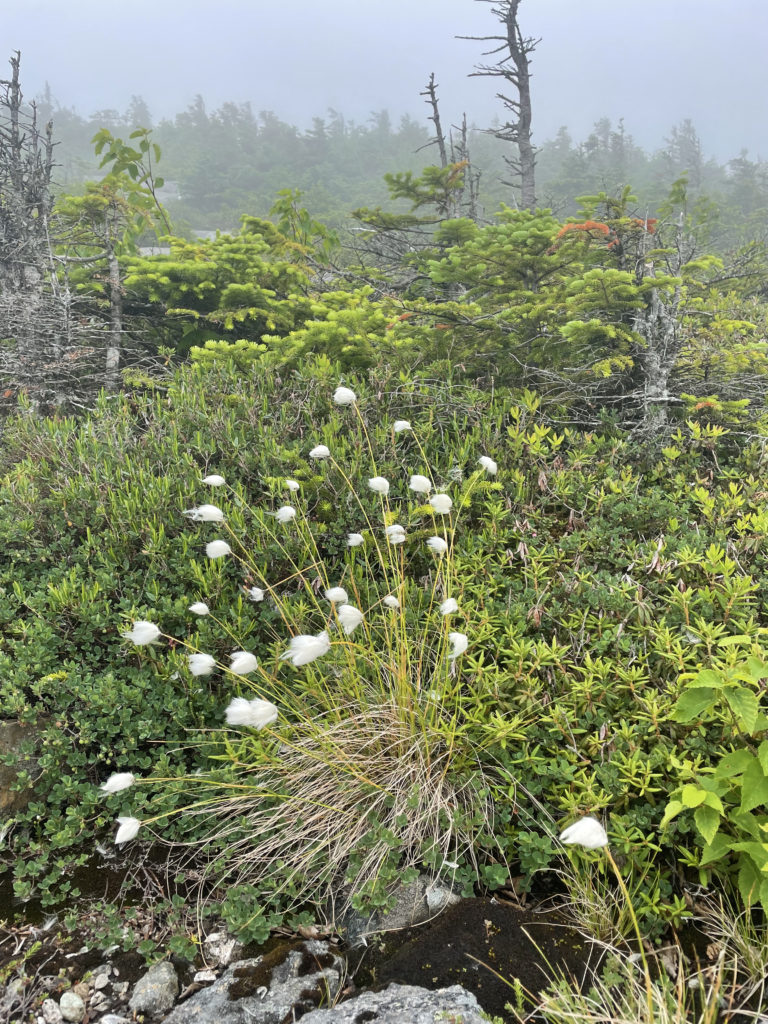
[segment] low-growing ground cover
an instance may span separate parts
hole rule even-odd
[[[686,423],[664,447],[638,446],[625,434],[557,429],[538,418],[536,396],[491,393],[378,371],[345,383],[357,397],[348,405],[334,403],[337,375],[323,359],[286,379],[241,377],[225,364],[183,369],[162,386],[108,400],[82,422],[21,416],[6,426],[3,455],[0,686],[4,715],[35,726],[19,788],[35,780],[32,801],[3,825],[18,896],[78,906],[64,869],[113,844],[115,816],[139,820],[138,843],[186,843],[175,902],[182,942],[195,928],[182,918],[191,886],[216,893],[232,926],[257,939],[285,919],[296,922],[332,888],[361,906],[383,906],[406,869],[428,868],[468,893],[564,866],[558,833],[587,814],[602,820],[635,913],[627,914],[605,856],[576,853],[564,876],[576,902],[610,909],[592,924],[607,942],[640,929],[656,938],[690,914],[690,884],[734,882],[745,906],[760,903],[765,801],[763,790],[766,499],[763,446],[706,424]],[[326,634],[328,646],[314,661],[289,657],[291,638]],[[137,621],[158,624],[157,644],[125,641]],[[123,771],[139,776],[139,783],[105,795],[98,786]],[[218,668],[200,673],[189,653],[207,653]],[[224,539],[233,554],[211,558],[205,545]],[[229,712],[234,697],[270,702]],[[330,587],[344,587],[346,601],[325,599]],[[233,650],[244,650],[258,661],[230,661]],[[210,614],[189,611],[203,601]]]

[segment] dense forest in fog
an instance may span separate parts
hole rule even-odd
[[[102,128],[124,137],[137,128],[151,128],[162,153],[161,171],[167,183],[161,197],[170,214],[177,234],[195,230],[236,230],[244,213],[265,217],[281,189],[301,189],[304,204],[316,218],[340,227],[355,208],[387,201],[384,173],[412,171],[440,162],[426,111],[421,123],[409,115],[396,117],[386,110],[374,111],[365,123],[355,123],[335,109],[314,118],[310,129],[301,130],[270,111],[255,112],[249,103],[227,103],[209,112],[201,95],[184,111],[154,124],[150,108],[143,98],[135,95],[125,111],[100,110],[87,117],[57,104],[49,93],[37,99],[40,120],[54,120],[58,185],[67,192],[102,174],[90,140]],[[541,141],[537,155],[538,203],[562,217],[575,213],[577,196],[601,190],[612,192],[627,184],[652,216],[667,196],[673,182],[686,174],[690,202],[706,201],[714,236],[727,245],[753,234],[768,210],[768,162],[742,151],[723,164],[708,156],[695,126],[689,119],[670,126],[653,151],[646,151],[632,140],[630,113],[626,123],[600,119],[586,139],[575,139],[564,125],[554,138]],[[471,164],[480,172],[479,195],[482,211],[489,221],[501,202],[515,206],[515,189],[504,183],[510,177],[502,159],[506,144],[480,126],[469,126]],[[458,139],[461,111],[444,112],[444,123]]]

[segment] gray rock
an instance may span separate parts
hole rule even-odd
[[[135,1013],[158,1014],[166,1012],[172,1008],[179,991],[179,984],[175,969],[169,961],[163,961],[152,966],[137,982],[129,1002],[129,1006]]]
[[[243,944],[223,931],[217,931],[209,934],[203,942],[203,953],[207,962],[224,966],[228,965],[241,956]]]
[[[41,1008],[42,1017],[46,1024],[61,1024],[63,1018],[58,1004],[54,999],[48,998],[43,1001]]]
[[[99,1019],[99,1024],[131,1024],[131,1022],[128,1018],[118,1015],[109,1013],[103,1016]]]
[[[109,967],[103,969],[100,973],[94,975],[92,982],[94,989],[101,990],[107,987],[110,984]]]
[[[488,1020],[473,995],[458,985],[431,991],[419,987],[392,984],[380,992],[366,992],[334,1007],[312,1011],[301,1018],[302,1024],[358,1024],[362,1021],[370,1021],[376,1024],[435,1024],[439,1022],[460,1022],[464,1024],[487,1024]]]
[[[165,1020],[164,1024],[278,1024],[293,1019],[293,1009],[302,1012],[333,999],[339,990],[344,972],[343,960],[329,948],[328,943],[309,939],[299,945],[285,943],[263,956],[234,963],[209,987],[195,994],[174,1009]]]
[[[379,932],[401,930],[424,922],[434,917],[451,905],[460,901],[460,897],[452,891],[449,885],[441,884],[440,878],[432,878],[421,874],[415,881],[398,889],[395,893],[395,903],[391,910],[384,914],[377,913],[365,916],[353,910],[349,911],[341,924],[351,945],[365,944],[366,936]]]
[[[73,991],[68,991],[63,993],[60,998],[59,1005],[61,1016],[64,1021],[71,1022],[77,1024],[84,1018],[86,1010],[85,1004],[80,995]]]

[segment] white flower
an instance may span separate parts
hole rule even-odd
[[[287,479],[285,483],[288,490],[294,492],[299,490],[300,486],[298,482],[291,479]]]
[[[598,849],[608,845],[608,836],[602,825],[593,817],[584,817],[568,827],[561,833],[560,840],[565,844],[572,844],[581,846],[587,849]]]
[[[346,590],[342,587],[339,586],[330,588],[325,591],[325,596],[328,601],[336,603],[346,603],[348,599],[348,595]]]
[[[135,781],[135,776],[131,773],[126,772],[122,773],[115,773],[110,776],[106,782],[101,785],[100,789],[105,793],[110,794],[118,792],[128,788],[133,785]]]
[[[253,586],[248,591],[248,597],[250,601],[256,602],[260,602],[264,600],[265,593],[263,589]]]
[[[340,386],[336,388],[333,397],[334,403],[340,406],[348,406],[353,404],[357,401],[357,397],[354,391],[344,386]]]
[[[215,540],[210,542],[206,546],[206,555],[213,560],[232,553],[232,549],[226,541],[222,540]]]
[[[468,638],[465,634],[458,632],[450,632],[448,638],[451,645],[451,650],[449,656],[449,660],[453,661],[467,650],[468,646]]]
[[[233,652],[230,656],[230,663],[229,670],[234,673],[240,675],[245,675],[255,670],[258,666],[257,658],[250,652],[240,650]]]
[[[274,723],[278,717],[278,710],[276,706],[267,700],[257,698],[250,701],[241,697],[234,697],[225,711],[227,724],[232,725],[249,726],[259,730]]]
[[[490,475],[496,475],[498,468],[497,463],[489,457],[485,456],[481,456],[478,460],[479,465]]]
[[[208,504],[204,504],[197,507],[183,511],[183,515],[188,516],[193,522],[223,522],[225,517],[223,511],[215,505]]]
[[[404,543],[406,539],[405,528],[398,524],[392,524],[385,529],[385,534],[388,540],[392,544],[400,544]]]
[[[208,615],[210,610],[207,604],[201,601],[202,602],[196,602],[190,605],[188,610],[196,615],[203,616]]]
[[[135,838],[142,823],[140,820],[133,817],[119,817],[116,819],[119,826],[117,833],[114,840],[115,844],[121,844]]]
[[[155,624],[145,620],[134,621],[132,629],[121,634],[126,639],[130,641],[137,646],[143,646],[155,642],[162,634],[160,629]]]
[[[368,484],[369,488],[385,496],[388,495],[390,487],[389,481],[386,478],[379,476],[368,479]]]
[[[451,511],[453,504],[451,497],[447,494],[443,493],[438,493],[429,498],[429,503],[435,512],[443,515],[447,514]]]
[[[382,603],[387,607],[391,609],[400,609],[400,603],[398,598],[393,595],[388,595],[383,598]]]
[[[441,536],[431,536],[426,542],[428,547],[436,554],[442,554],[446,552],[448,548],[447,542]]]
[[[331,453],[328,447],[322,444],[320,444],[313,448],[309,453],[309,457],[313,459],[320,459],[320,460],[329,458]]]
[[[410,431],[412,428],[410,422],[407,420],[396,420],[393,425],[393,430],[395,434],[406,431]]]
[[[223,476],[216,474],[212,474],[203,478],[202,482],[207,485],[215,487],[223,486],[226,482]]]
[[[348,604],[343,604],[336,609],[337,615],[340,623],[345,633],[349,636],[362,621],[364,617],[362,612],[357,608]]]
[[[299,635],[291,638],[289,649],[280,656],[280,660],[290,660],[294,666],[299,667],[307,664],[327,653],[330,648],[330,642],[327,631],[323,631],[316,636],[308,635]]]
[[[457,601],[453,598],[448,598],[440,604],[439,608],[442,615],[448,615],[457,612],[459,608]]]
[[[187,655],[189,670],[193,676],[202,676],[211,674],[216,666],[216,661],[214,657],[206,653],[199,652]]]
[[[291,506],[287,505],[279,508],[275,514],[278,523],[284,524],[293,520],[296,516],[296,509]]]
[[[417,474],[410,477],[409,488],[418,493],[424,493],[428,494],[432,488],[432,482],[425,476]]]
[[[352,532],[347,535],[347,543],[349,547],[356,547],[362,545],[364,542],[364,538],[362,534]]]

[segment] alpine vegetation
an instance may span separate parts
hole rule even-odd
[[[469,879],[477,877],[482,834],[489,837],[495,812],[487,783],[488,765],[465,737],[476,699],[459,665],[475,631],[470,607],[463,615],[465,633],[450,630],[448,622],[458,612],[462,586],[453,554],[461,540],[459,513],[484,475],[480,468],[463,480],[429,471],[441,485],[426,505],[420,501],[435,488],[431,478],[417,471],[393,482],[377,473],[377,454],[361,415],[367,400],[340,386],[332,399],[369,466],[361,488],[323,444],[308,452],[332,481],[336,503],[348,505],[362,532],[341,533],[343,565],[330,568],[323,555],[329,529],[299,497],[299,486],[276,475],[273,491],[255,506],[235,483],[230,508],[199,505],[180,513],[201,536],[208,560],[195,571],[196,589],[206,598],[189,602],[190,634],[169,640],[168,659],[194,679],[218,673],[227,698],[208,738],[212,768],[177,781],[192,802],[174,810],[150,814],[152,780],[145,780],[143,818],[122,818],[115,842],[162,834],[162,822],[171,815],[198,835],[202,814],[206,823],[211,875],[232,913],[242,915],[241,893],[258,882],[260,891],[270,891],[275,908],[320,899],[341,884],[350,902],[381,901],[415,865],[461,864]],[[155,624],[139,621],[124,636],[139,647],[165,636]],[[130,786],[134,776],[120,772],[103,786],[106,795]],[[264,909],[254,906],[244,932],[263,933]],[[226,524],[228,539],[205,540],[208,523]],[[388,443],[394,445],[411,424],[397,420]],[[293,506],[280,505],[279,492],[287,486],[296,499]],[[222,570],[216,560],[232,555]]]

